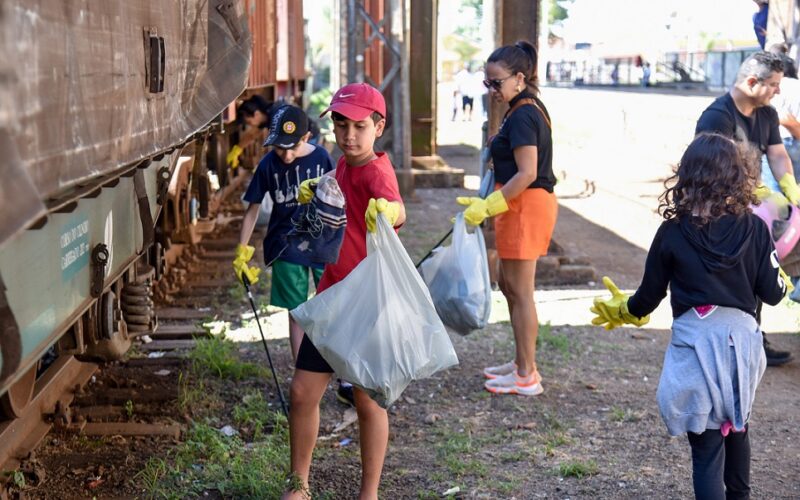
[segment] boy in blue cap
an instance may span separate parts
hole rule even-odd
[[[270,304],[292,310],[308,299],[309,271],[317,284],[322,274],[322,265],[288,248],[286,237],[293,227],[292,219],[298,217],[302,209],[297,199],[300,184],[307,179],[317,178],[333,169],[333,163],[327,151],[323,148],[309,143],[309,120],[302,109],[289,105],[284,105],[273,112],[269,133],[264,146],[273,146],[272,150],[261,159],[243,199],[250,204],[244,216],[233,265],[237,277],[241,282],[243,273],[251,283],[257,282],[260,269],[248,264],[256,249],[248,244],[255,226],[260,204],[267,193],[274,203],[264,242],[264,257],[267,267],[273,265]],[[303,335],[302,329],[289,317],[290,341],[293,358],[296,358]]]

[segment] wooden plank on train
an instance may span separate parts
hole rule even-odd
[[[75,401],[76,406],[84,407],[105,405],[118,406],[124,406],[130,402],[134,404],[163,403],[170,401],[175,401],[177,397],[177,387],[173,390],[153,390],[155,389],[144,390],[140,388],[106,388],[101,392],[94,394],[87,394],[76,396]]]
[[[154,338],[165,334],[172,335],[208,335],[208,331],[200,326],[195,324],[160,324],[156,331],[150,336]]]
[[[83,429],[83,434],[91,436],[109,436],[113,435],[128,436],[167,436],[176,438],[180,437],[182,426],[178,424],[154,424],[123,422],[89,422]]]
[[[164,356],[156,358],[132,358],[126,361],[125,363],[130,366],[159,368],[168,367],[179,367],[185,364],[187,360],[185,357],[181,356],[165,354]]]
[[[201,288],[205,289],[212,288],[210,289],[225,287],[236,284],[235,276],[231,273],[226,273],[231,275],[229,279],[228,277],[215,279],[202,279],[194,280],[191,276],[182,293],[188,290]],[[203,291],[204,294],[209,292]]]
[[[236,256],[234,248],[230,250],[209,250],[203,253],[203,259],[224,260],[233,260]]]
[[[156,314],[159,319],[173,319],[177,320],[184,319],[203,319],[215,317],[217,312],[213,311],[202,311],[194,309],[170,307],[156,308]]]
[[[239,238],[227,238],[223,239],[205,240],[200,243],[201,247],[207,250],[226,250],[235,249],[235,248],[239,242]]]
[[[190,283],[185,284],[180,291],[176,294],[178,297],[191,298],[198,298],[196,297],[206,298],[216,290],[226,291],[231,287],[239,284],[232,281],[227,281],[222,285],[218,285],[215,287],[211,287],[199,288]]]
[[[103,405],[96,405],[98,406],[93,406],[78,408],[74,412],[88,419],[102,419],[114,417],[121,417],[126,414],[125,406]]]
[[[143,351],[147,352],[156,351],[166,351],[180,349],[191,349],[195,347],[196,343],[193,339],[182,339],[180,340],[155,340],[149,343],[140,345],[138,348]]]

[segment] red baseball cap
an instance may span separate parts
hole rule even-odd
[[[376,112],[385,118],[386,116],[386,107],[383,95],[374,87],[365,83],[353,83],[340,88],[334,95],[328,108],[320,114],[320,118],[330,111],[339,113],[347,118],[356,121],[360,121],[366,119],[372,112]]]

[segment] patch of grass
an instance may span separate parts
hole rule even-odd
[[[553,333],[549,322],[539,326],[539,331],[536,343],[538,348],[545,346],[549,349],[559,352],[564,357],[568,357],[570,353],[570,349],[571,341],[569,337],[565,335],[557,335]]]
[[[562,477],[575,477],[579,479],[596,474],[598,470],[597,463],[593,460],[584,461],[572,460],[567,462],[560,464],[558,468],[558,474]]]
[[[282,414],[274,412],[270,409],[268,404],[261,392],[252,392],[245,395],[243,399],[243,404],[235,406],[233,410],[233,417],[234,421],[242,430],[246,429],[251,432],[254,440],[260,439],[263,435],[265,429],[271,429],[278,425],[287,425],[286,419]],[[275,421],[276,418],[281,421]]]
[[[180,445],[171,457],[170,462],[158,459],[151,459],[136,477],[141,483],[151,498],[181,498],[203,496],[203,491],[216,490],[224,498],[279,498],[287,486],[286,477],[289,466],[288,429],[283,418],[277,415],[266,417],[274,422],[273,432],[247,445],[237,436],[227,437],[214,428],[206,424],[195,424],[190,430],[184,443]]]
[[[542,419],[546,430],[551,431],[560,431],[564,430],[564,426],[557,416],[552,415],[548,412],[544,411],[542,415]]]
[[[527,449],[519,449],[514,451],[502,453],[499,458],[502,463],[510,463],[527,462],[532,461],[532,457],[530,453]]]
[[[212,374],[218,377],[239,380],[250,377],[268,377],[269,373],[266,368],[250,363],[246,363],[239,360],[235,343],[226,337],[223,331],[221,335],[197,339],[195,347],[189,354],[193,369],[200,375]]]
[[[135,479],[140,483],[142,488],[150,494],[152,498],[161,498],[168,496],[166,491],[162,491],[159,482],[168,474],[168,465],[166,461],[159,457],[150,457],[142,470],[135,475]]]
[[[624,409],[620,407],[614,406],[611,410],[610,416],[610,420],[616,422],[636,422],[641,419],[640,415],[630,409]]]
[[[489,472],[486,466],[482,461],[469,457],[478,450],[479,444],[474,441],[471,432],[450,432],[443,435],[443,439],[437,447],[437,455],[450,473],[458,477],[469,475],[481,477],[485,476]]]
[[[492,485],[501,493],[502,493],[504,498],[508,498],[511,494],[517,490],[522,486],[522,481],[518,480],[520,479],[508,478],[506,477],[497,481],[493,481]]]
[[[564,433],[560,431],[549,431],[544,435],[543,442],[545,455],[551,457],[555,455],[555,449],[561,446],[566,445],[571,443],[570,438]]]
[[[244,287],[241,284],[237,283],[229,287],[227,293],[228,297],[232,300],[238,302],[244,302],[246,299],[246,292]]]
[[[21,489],[26,486],[26,482],[25,477],[23,472],[19,470],[15,470],[12,475],[12,479],[13,483],[17,488]]]
[[[195,381],[191,381],[191,377],[183,372],[179,373],[179,394],[178,401],[181,412],[190,413],[195,409],[203,407],[218,407],[217,394],[209,388],[205,381],[201,378]]]
[[[134,411],[134,405],[132,401],[133,400],[127,400],[125,404],[124,405],[124,409],[128,419],[130,420],[132,418]]]

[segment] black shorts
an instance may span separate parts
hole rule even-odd
[[[334,371],[321,355],[319,352],[310,340],[307,335],[304,334],[298,353],[296,364],[296,368],[312,372],[321,373],[333,373]]]
[[[462,96],[462,108],[466,108],[468,106],[471,108],[473,106],[474,98],[469,96]]]

